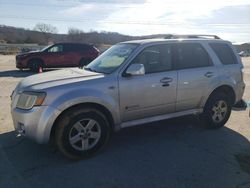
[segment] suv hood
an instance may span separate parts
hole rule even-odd
[[[19,53],[15,56],[20,57],[29,55],[41,53],[41,51],[37,50],[36,51],[22,52]]]
[[[99,78],[105,76],[103,75],[104,74],[87,71],[77,68],[73,68],[69,69],[66,69],[54,71],[52,71],[31,76],[25,78],[18,84],[17,89],[20,91],[22,91],[29,87],[29,88],[38,89],[44,89],[50,87],[71,83],[79,81],[89,80]]]

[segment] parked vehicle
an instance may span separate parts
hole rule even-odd
[[[45,68],[71,67],[82,67],[88,64],[93,60],[99,55],[99,50],[95,47],[92,45],[77,43],[59,43],[47,47],[43,49],[40,51],[35,51],[24,53],[18,54],[16,57],[16,67],[20,69],[23,69],[28,68],[33,71],[38,71],[40,67]]]
[[[93,61],[83,70],[75,68],[55,71],[27,77],[19,83],[12,95],[12,115],[15,128],[18,132],[40,143],[47,143],[51,140],[55,140],[56,145],[63,154],[72,159],[79,159],[91,156],[101,149],[108,141],[112,133],[123,128],[155,121],[192,114],[199,115],[202,123],[209,128],[219,128],[225,125],[231,113],[232,106],[242,99],[245,86],[243,79],[243,66],[241,60],[233,48],[231,43],[220,39],[190,38],[181,40],[177,39],[162,39],[131,41],[116,44]]]
[[[245,57],[249,57],[250,55],[250,53],[247,51],[242,51],[238,53],[240,55],[238,56]]]

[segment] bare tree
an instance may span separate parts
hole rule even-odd
[[[69,28],[68,31],[68,36],[70,41],[73,42],[81,42],[85,39],[83,39],[84,33],[82,30],[75,28]]]
[[[52,25],[43,23],[39,23],[35,25],[34,30],[37,31],[44,33],[57,33],[57,31],[58,31],[56,27]]]
[[[77,28],[74,28],[72,27],[68,29],[68,33],[69,35],[72,34],[78,34],[85,33],[83,31]]]
[[[47,44],[49,43],[51,37],[52,39],[52,36],[50,36],[54,33],[57,33],[57,28],[55,26],[48,24],[43,23],[39,23],[35,25],[34,30],[43,33],[44,38]]]

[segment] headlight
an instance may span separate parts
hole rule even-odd
[[[34,107],[32,106],[40,106],[43,102],[46,96],[46,93],[42,92],[25,92],[21,93],[18,99],[18,101],[16,107],[22,109],[30,109]]]

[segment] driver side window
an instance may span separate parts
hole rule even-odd
[[[146,48],[133,60],[132,64],[143,64],[145,69],[145,73],[148,74],[152,73],[161,72],[167,71],[172,69],[171,56],[171,46],[169,45],[163,44],[165,45],[159,45],[151,46]]]
[[[55,45],[49,49],[48,48],[48,52],[63,52],[63,45]]]

